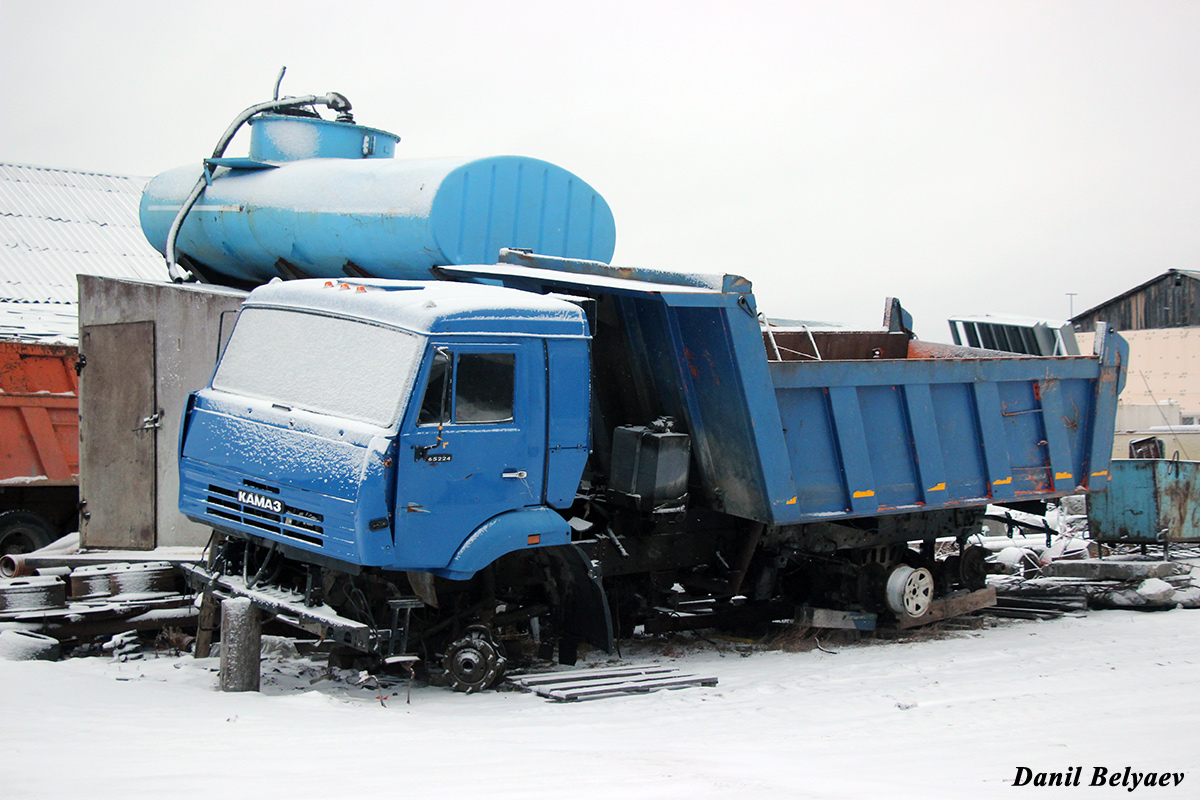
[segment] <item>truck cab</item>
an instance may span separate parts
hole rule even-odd
[[[493,286],[430,282],[302,280],[263,286],[249,296],[209,386],[191,396],[181,443],[181,509],[192,519],[234,537],[260,539],[312,564],[372,566],[464,580],[509,551],[569,543],[570,527],[556,510],[571,506],[590,449],[589,329],[583,309],[567,300]]]

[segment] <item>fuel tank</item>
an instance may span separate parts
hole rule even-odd
[[[208,280],[238,286],[256,285],[276,278],[365,276],[400,279],[428,279],[436,266],[495,263],[501,247],[529,248],[538,253],[609,262],[615,247],[615,223],[607,203],[591,186],[567,170],[541,160],[517,156],[473,158],[403,159],[392,158],[398,136],[347,122],[267,114],[251,121],[250,157],[206,160],[211,179],[181,225],[176,250]],[[170,226],[201,174],[198,166],[185,166],[161,174],[148,183],[139,206],[142,230],[150,243],[164,253]]]

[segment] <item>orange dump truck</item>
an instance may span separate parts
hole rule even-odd
[[[79,471],[77,347],[69,345],[0,341],[0,555],[28,552],[50,543],[63,534],[78,529],[78,475]]]

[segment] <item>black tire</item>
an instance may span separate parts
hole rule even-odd
[[[39,514],[23,510],[10,510],[0,514],[0,555],[16,555],[32,552],[48,545],[57,538],[57,533],[51,524]]]
[[[963,586],[972,591],[976,591],[986,587],[988,571],[987,558],[990,552],[985,548],[976,545],[967,547],[961,558],[959,568]]]

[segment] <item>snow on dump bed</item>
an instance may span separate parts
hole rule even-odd
[[[969,633],[864,646],[824,645],[828,652],[766,652],[744,645],[683,640],[624,652],[624,663],[657,662],[719,677],[719,685],[571,704],[554,703],[520,691],[463,695],[418,685],[406,705],[404,685],[383,689],[352,671],[327,674],[322,664],[301,658],[264,660],[262,693],[223,694],[215,691],[217,660],[164,655],[125,663],[95,656],[58,662],[0,662],[0,682],[6,688],[0,749],[5,755],[5,798],[394,798],[571,798],[575,800],[705,800],[709,798],[843,798],[852,799],[1195,797],[1200,786],[1200,642],[1197,612],[1158,612],[1108,611],[1048,622],[1007,624]],[[1183,773],[1179,787],[1087,786],[1099,770],[1123,777],[1137,773]],[[1044,776],[1080,768],[1081,787],[1038,791],[1033,783],[1014,793],[1014,782],[1021,767]]]

